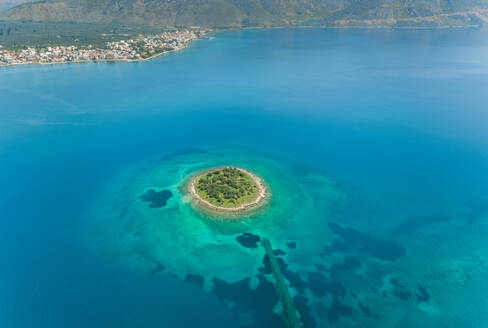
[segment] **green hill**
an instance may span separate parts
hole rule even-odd
[[[425,26],[480,25],[488,24],[488,0],[49,0],[23,4],[0,14],[3,19],[70,22],[116,22],[163,25],[168,26],[235,27],[274,26]]]

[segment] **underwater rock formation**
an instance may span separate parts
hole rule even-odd
[[[256,248],[258,247],[258,243],[260,240],[261,239],[260,236],[252,234],[253,233],[244,233],[236,237],[236,240],[243,246],[247,248]]]
[[[326,256],[338,252],[342,253],[355,252],[360,252],[365,253],[376,259],[393,262],[406,255],[405,248],[397,242],[392,240],[383,240],[359,231],[349,227],[343,227],[337,223],[331,222],[329,226],[333,233],[340,237],[340,238],[333,240],[332,244],[326,247],[325,248],[322,255]]]
[[[167,202],[167,200],[173,196],[171,192],[172,191],[167,190],[157,191],[153,189],[148,189],[140,198],[141,200],[149,203],[148,207],[151,208],[160,208],[166,206]]]

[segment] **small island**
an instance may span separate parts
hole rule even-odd
[[[190,185],[190,192],[193,198],[201,205],[212,210],[226,212],[238,212],[248,210],[261,204],[268,194],[262,179],[251,172],[242,168],[229,166],[211,169],[199,174],[192,179]]]

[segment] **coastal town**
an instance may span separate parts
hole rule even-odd
[[[18,50],[3,50],[0,45],[0,66],[28,64],[45,64],[75,62],[106,61],[136,61],[148,59],[156,56],[168,51],[173,51],[181,49],[208,33],[209,30],[179,30],[148,36],[142,36],[138,38],[109,42],[106,44],[106,48],[97,48],[90,45],[83,48],[79,48],[75,46],[55,46],[42,48],[28,47]]]

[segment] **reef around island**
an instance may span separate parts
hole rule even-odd
[[[172,276],[197,286],[221,299],[236,316],[237,327],[280,327],[282,323],[278,309],[270,258],[261,245],[261,240],[269,240],[277,263],[289,287],[303,327],[320,327],[333,324],[337,321],[352,323],[366,320],[372,324],[387,314],[395,302],[408,302],[423,309],[435,308],[432,298],[433,290],[422,278],[416,282],[407,279],[402,273],[409,263],[408,250],[400,239],[382,236],[356,218],[358,204],[349,204],[351,192],[324,174],[282,158],[246,149],[220,148],[185,152],[148,160],[121,169],[98,193],[87,216],[86,244],[95,252],[122,265],[146,274]],[[200,205],[188,191],[189,182],[212,168],[229,167],[245,168],[266,182],[267,190],[273,193],[259,205],[244,211],[230,212],[215,211]]]

